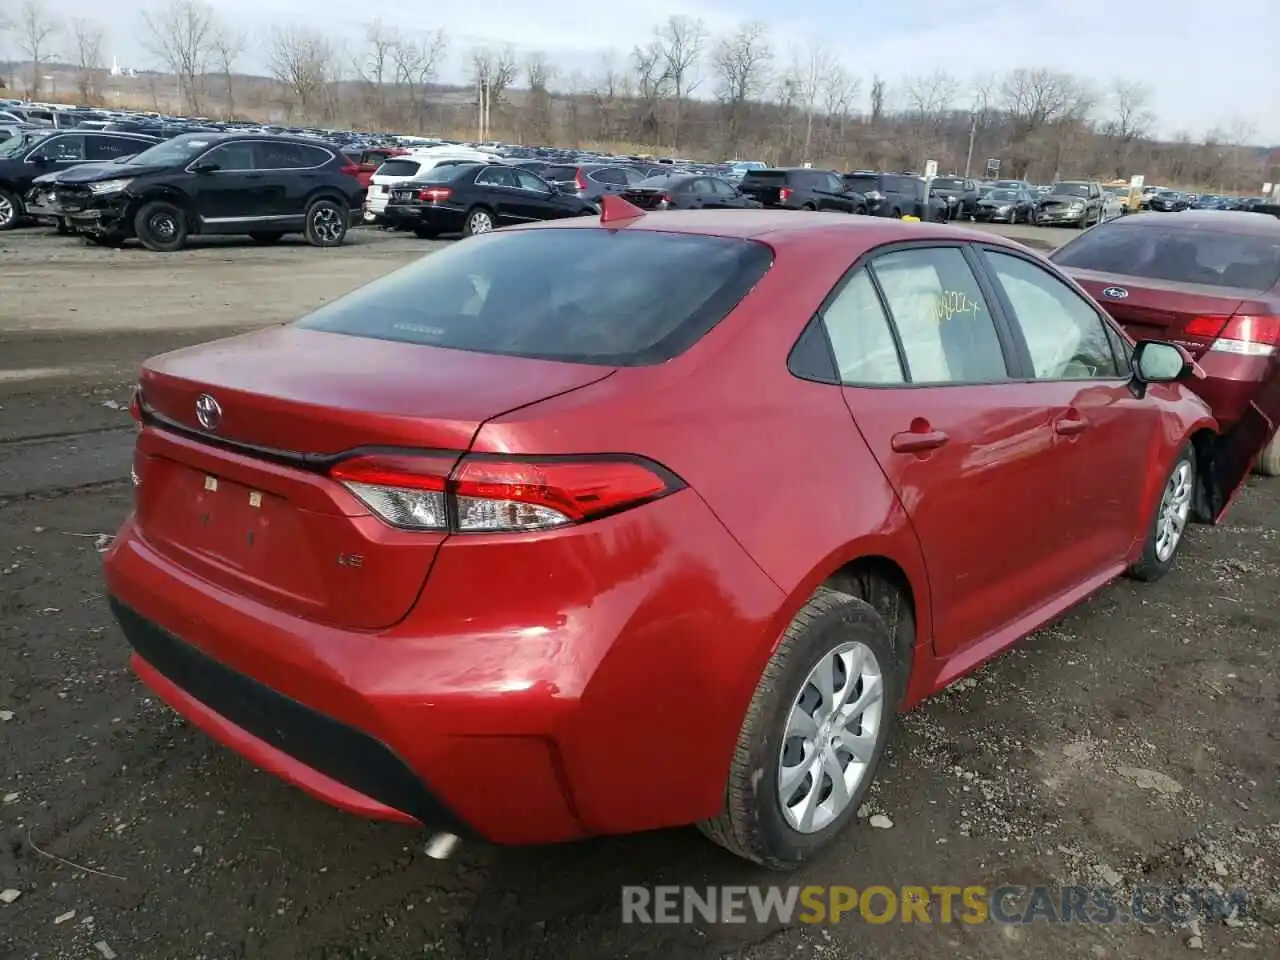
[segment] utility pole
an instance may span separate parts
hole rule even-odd
[[[968,149],[964,171],[964,178],[969,180],[971,173],[971,165],[975,146],[976,134],[978,126],[978,113],[976,110],[971,113],[971,123],[969,135]]]
[[[481,78],[478,83],[478,134],[477,141],[482,142],[488,138],[490,115],[490,85],[487,79]]]

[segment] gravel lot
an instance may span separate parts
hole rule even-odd
[[[499,851],[472,845],[444,864],[427,859],[414,832],[346,817],[256,770],[176,718],[133,678],[101,592],[99,553],[128,508],[129,392],[137,362],[149,354],[245,328],[285,321],[438,245],[362,229],[341,250],[319,251],[289,242],[267,250],[224,240],[172,255],[97,249],[35,229],[0,235],[0,748],[0,958],[362,958],[793,958],[1166,958],[1196,951],[1269,960],[1280,956],[1280,674],[1273,651],[1280,631],[1280,482],[1254,480],[1222,526],[1192,528],[1179,570],[1156,586],[1120,583],[907,717],[866,814],[887,815],[891,828],[857,827],[829,858],[793,879],[800,884],[878,885],[1177,884],[1249,888],[1252,917],[1197,926],[999,925],[625,926],[618,922],[621,884],[767,884],[783,878],[747,867],[685,830],[544,849]],[[1003,228],[1044,248],[1070,235],[1062,230]]]

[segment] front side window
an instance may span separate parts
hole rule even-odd
[[[71,135],[59,135],[51,137],[37,148],[35,154],[56,162],[71,162],[82,161],[86,159],[86,150],[85,137],[82,133]]]
[[[901,384],[905,380],[889,322],[867,269],[859,269],[822,312],[822,320],[827,332],[841,382],[850,385]]]
[[[899,250],[876,258],[871,267],[883,291],[907,361],[909,377],[913,383],[980,383],[1008,380],[1008,368],[990,310],[961,249],[954,247],[921,248]]]
[[[1094,309],[1075,291],[1041,267],[1013,255],[987,251],[984,255],[1013,309],[1015,321],[1021,330],[1029,352],[1035,378],[1045,380],[1105,379],[1121,376],[1103,321]]]
[[[198,160],[201,165],[208,164],[215,165],[218,171],[229,172],[255,170],[255,153],[252,142],[233,142],[223,144],[211,150]]]
[[[514,167],[512,171],[517,181],[520,188],[528,191],[544,193],[549,192],[549,187],[542,179],[525,169]]]

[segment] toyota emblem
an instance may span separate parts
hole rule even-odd
[[[208,394],[201,394],[196,401],[196,413],[198,422],[203,429],[210,431],[217,431],[222,417],[222,409],[214,397]]]
[[[1123,288],[1114,286],[1110,286],[1102,290],[1103,297],[1112,300],[1121,300],[1126,298],[1129,294],[1127,290]]]

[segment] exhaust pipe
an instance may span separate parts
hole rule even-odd
[[[443,832],[432,835],[427,842],[425,848],[426,855],[437,860],[445,860],[451,857],[460,843],[460,838],[452,833]]]

